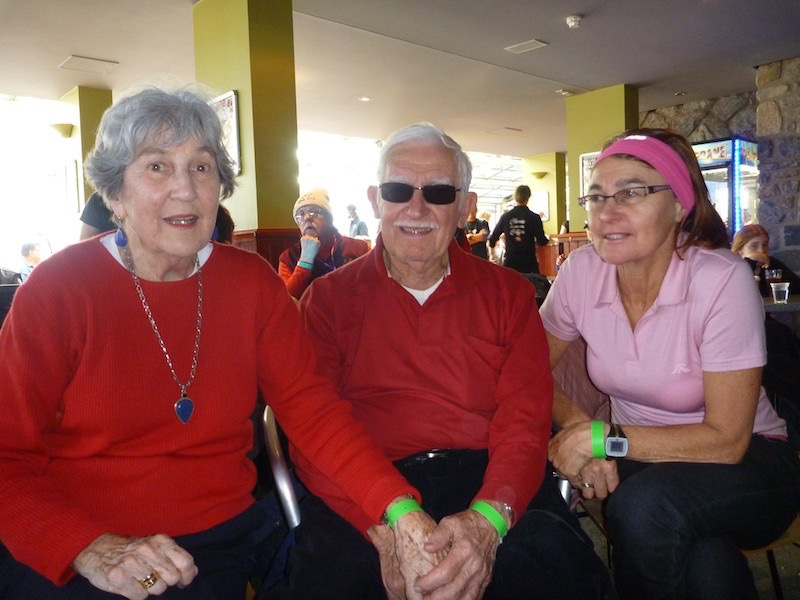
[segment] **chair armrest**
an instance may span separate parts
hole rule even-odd
[[[295,528],[299,525],[301,520],[300,511],[292,480],[281,445],[274,413],[268,404],[263,413],[263,426],[265,443],[276,489],[290,530]]]

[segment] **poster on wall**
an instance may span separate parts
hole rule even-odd
[[[238,107],[236,91],[230,91],[211,100],[210,104],[219,117],[221,123],[223,143],[227,151],[233,162],[234,174],[239,175],[241,171],[239,143],[238,116]]]
[[[599,150],[595,152],[586,153],[579,155],[580,167],[580,192],[579,196],[585,196],[590,182],[591,172],[594,165],[600,153]]]
[[[543,222],[548,221],[549,219],[549,191],[539,191],[535,190],[531,192],[531,196],[529,202],[529,207],[532,211],[540,216]]]

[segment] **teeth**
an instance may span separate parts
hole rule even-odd
[[[605,237],[608,239],[622,239],[626,236],[623,234],[610,234]]]
[[[190,217],[190,218],[169,219],[169,222],[181,225],[187,225],[194,222],[195,220],[196,219]]]

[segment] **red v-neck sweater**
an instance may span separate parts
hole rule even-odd
[[[280,278],[259,255],[217,244],[203,269],[203,314],[197,374],[188,392],[196,408],[188,424],[179,423],[172,406],[180,395],[129,275],[96,238],[70,247],[43,262],[19,290],[0,336],[0,539],[17,559],[60,585],[74,575],[70,565],[77,554],[103,532],[139,536],[161,533],[174,536],[205,530],[240,513],[251,504],[256,472],[246,453],[252,446],[251,416],[259,387],[290,438],[346,489],[353,500],[377,523],[390,499],[413,490],[371,443],[327,382],[315,374],[313,351],[302,330],[297,311]],[[196,275],[177,283],[141,283],[180,380],[187,381],[195,338],[198,281]]]
[[[535,302],[535,287],[515,272],[462,251],[453,240],[449,248],[450,273],[422,306],[396,281],[388,277],[383,257],[383,240],[379,234],[375,249],[364,257],[314,282],[301,300],[301,312],[318,356],[320,372],[333,380],[342,398],[352,404],[353,412],[391,461],[428,449],[489,449],[489,462],[477,498],[507,502],[520,516],[543,480],[550,432],[553,388],[546,337]],[[298,448],[294,452],[296,469],[309,488],[349,521],[366,530],[371,519]]]

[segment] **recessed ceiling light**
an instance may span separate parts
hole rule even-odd
[[[519,54],[544,47],[548,45],[547,43],[534,39],[528,41],[509,46],[504,48],[507,51],[515,54]]]
[[[118,66],[119,62],[79,56],[71,55],[60,64],[59,68],[64,69],[101,74],[105,73]]]
[[[371,98],[369,97],[363,96],[358,98],[358,101],[363,102],[370,102],[371,100]]]

